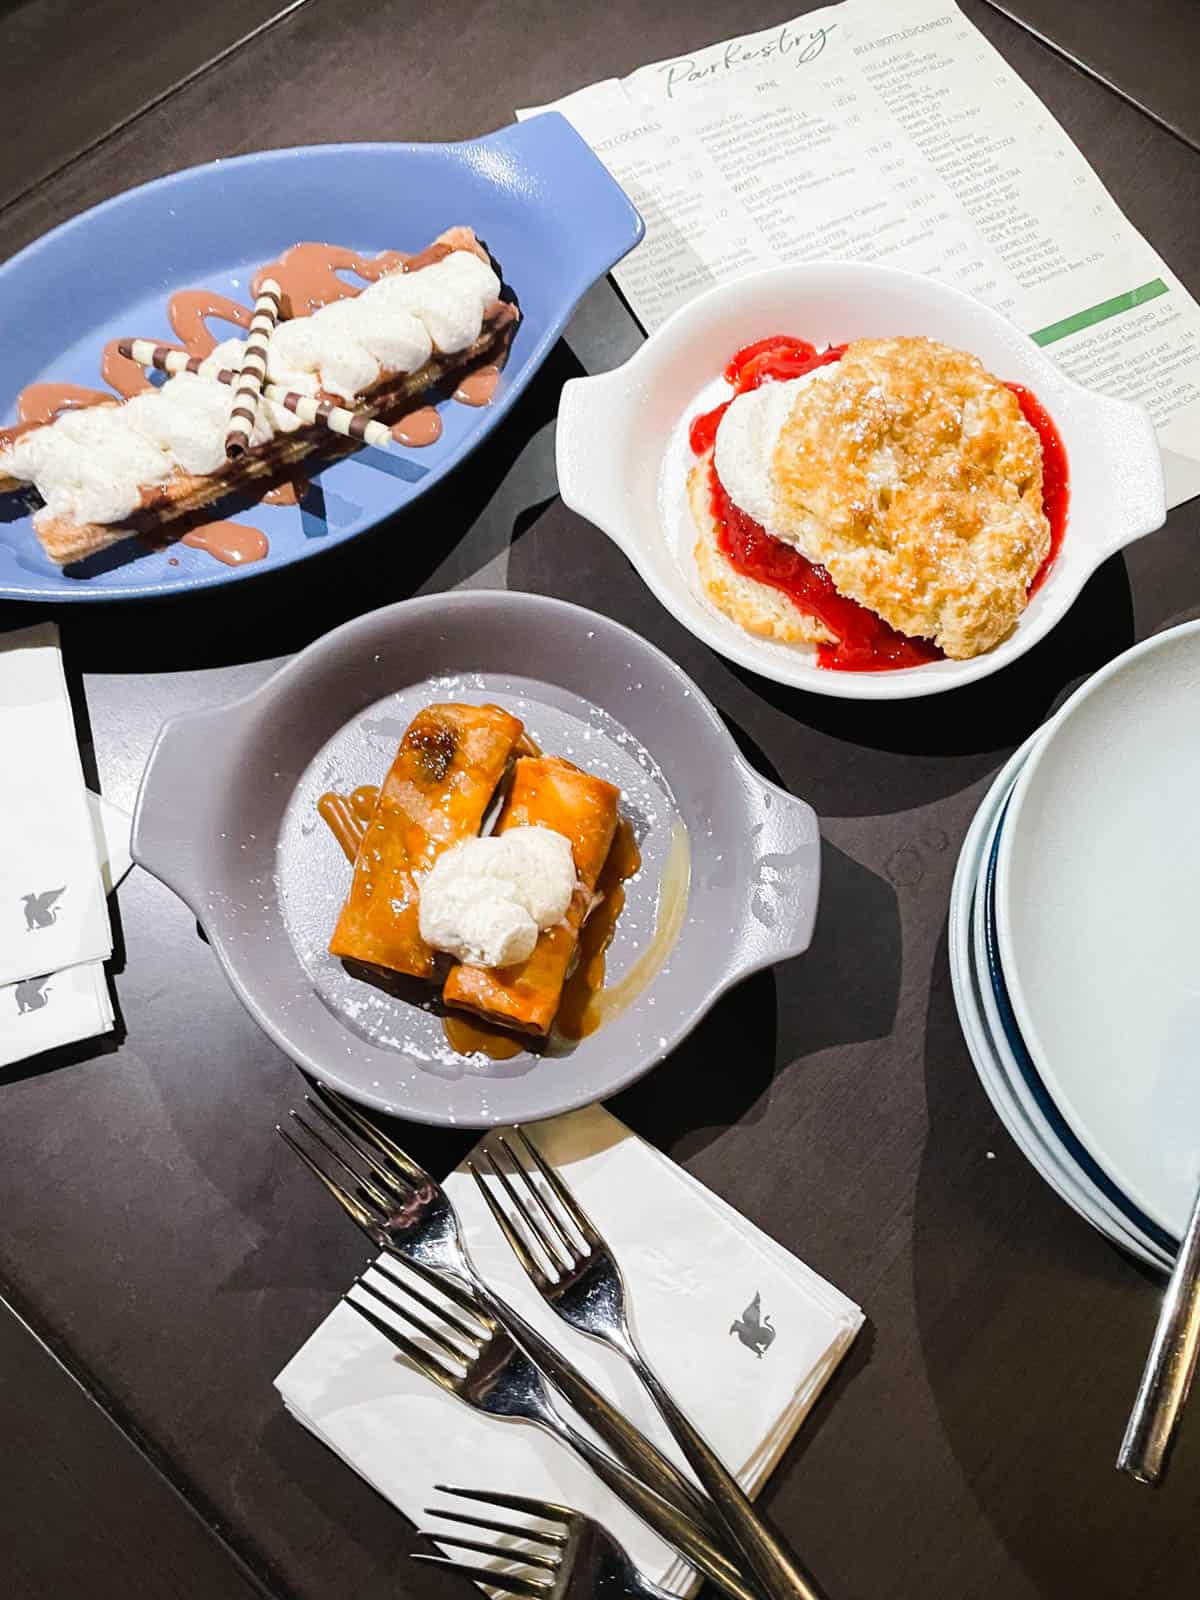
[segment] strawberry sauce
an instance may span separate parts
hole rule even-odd
[[[805,613],[818,619],[837,637],[835,643],[818,646],[818,662],[823,668],[850,671],[896,670],[942,659],[942,653],[931,641],[904,636],[869,609],[838,593],[825,567],[808,561],[795,547],[770,535],[764,527],[735,506],[720,482],[713,464],[710,468],[711,505],[719,547],[736,571],[782,591]],[[703,455],[714,443],[718,427],[731,399],[766,382],[792,379],[840,359],[847,347],[838,344],[820,352],[809,342],[786,335],[760,340],[738,351],[723,372],[735,395],[692,421],[688,439],[694,454]],[[1035,396],[1022,386],[1011,384],[1024,416],[1040,437],[1043,460],[1043,504],[1051,529],[1051,550],[1029,589],[1030,596],[1040,587],[1062,544],[1068,502],[1068,476],[1065,452],[1055,425]]]

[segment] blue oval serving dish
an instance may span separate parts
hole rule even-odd
[[[25,384],[53,380],[98,387],[102,347],[118,335],[172,340],[166,302],[181,287],[200,287],[246,302],[255,269],[298,240],[323,240],[372,255],[386,249],[419,250],[452,224],[470,225],[491,250],[523,314],[492,404],[478,408],[442,401],[443,437],[424,449],[366,450],[314,470],[311,490],[300,506],[257,505],[233,515],[268,534],[269,554],[251,566],[223,566],[203,551],[178,544],[150,552],[133,540],[65,573],[45,557],[33,531],[27,500],[0,495],[0,597],[56,602],[126,600],[243,581],[344,541],[408,505],[453,470],[509,410],[558,339],[582,293],[640,240],[644,224],[629,199],[563,117],[549,113],[457,145],[346,144],[263,151],[186,170],[124,193],[54,229],[0,267],[0,307],[9,332],[0,351],[0,393],[5,421],[15,420],[15,398]]]

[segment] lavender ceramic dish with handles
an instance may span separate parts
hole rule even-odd
[[[144,777],[134,820],[134,858],[175,890],[198,918],[235,991],[259,1024],[301,1067],[361,1102],[414,1120],[473,1128],[541,1118],[609,1096],[645,1073],[679,1043],[729,987],[762,967],[803,953],[812,937],[820,883],[817,819],[809,806],[761,777],[745,762],[713,707],[675,664],[631,631],[590,611],[546,597],[487,591],[412,599],[356,619],[311,645],[251,695],[230,705],[172,719],[160,732]],[[382,781],[407,722],[423,704],[447,699],[501,703],[515,712],[547,754],[560,754],[619,785],[644,863],[631,881],[609,954],[607,994],[626,997],[601,1027],[580,1041],[497,1061],[452,1051],[430,986],[395,995],[349,974],[324,948],[349,882],[350,866],[315,809],[320,793]]]

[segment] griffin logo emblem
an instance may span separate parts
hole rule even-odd
[[[55,923],[57,915],[55,903],[65,891],[65,887],[57,889],[44,891],[39,894],[32,893],[22,896],[27,932],[50,927]]]
[[[25,980],[16,984],[14,990],[18,1015],[36,1011],[46,1006],[48,999],[47,987],[49,980],[49,975]]]
[[[776,1338],[776,1331],[771,1322],[770,1316],[761,1316],[761,1295],[757,1291],[755,1296],[740,1318],[732,1324],[729,1333],[738,1337],[740,1342],[760,1359]]]

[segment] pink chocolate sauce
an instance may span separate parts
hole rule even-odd
[[[391,426],[392,437],[401,444],[412,448],[430,446],[440,438],[443,430],[441,418],[435,407],[426,404],[408,413]]]
[[[307,315],[329,303],[359,295],[362,287],[348,282],[339,274],[350,273],[371,284],[390,272],[419,270],[445,258],[459,245],[441,241],[414,255],[389,250],[372,257],[325,242],[302,242],[291,247],[255,274],[250,287],[256,297],[262,279],[269,276],[280,282],[289,315]],[[101,378],[116,394],[58,382],[29,385],[17,398],[18,423],[0,430],[0,449],[31,428],[51,422],[64,411],[125,400],[154,387],[144,367],[119,353],[117,339],[106,344],[101,360]],[[219,341],[208,325],[211,318],[245,330],[251,322],[251,309],[217,292],[201,289],[178,290],[168,302],[168,317],[181,347],[199,358],[210,354]],[[180,541],[233,566],[263,559],[269,546],[262,531],[225,521],[193,527]],[[392,425],[393,438],[409,447],[426,447],[441,438],[442,421],[433,405],[419,406]],[[466,376],[454,392],[454,400],[473,406],[487,405],[495,392],[500,367],[491,363]],[[308,485],[304,479],[278,483],[261,496],[267,504],[298,504]],[[498,302],[488,308],[488,318],[513,321],[516,309]],[[484,255],[472,238],[469,245]]]
[[[192,548],[202,550],[224,564],[232,566],[241,566],[263,559],[269,551],[268,539],[259,529],[227,521],[214,521],[193,528],[179,541]]]
[[[276,260],[259,269],[251,283],[252,294],[257,295],[262,281],[269,276],[279,282],[291,316],[306,315],[334,301],[353,297],[361,292],[361,287],[347,282],[341,273],[351,273],[371,284],[391,272],[416,270],[440,260],[452,252],[448,244],[435,244],[419,254],[410,256],[396,251],[386,251],[375,257],[368,257],[343,247],[321,242],[303,242],[290,247]]]
[[[29,385],[19,394],[17,403],[18,423],[0,429],[0,450],[30,430],[53,421],[67,411],[115,403],[115,397],[109,393],[67,383],[46,382]]]
[[[467,374],[459,383],[453,393],[453,398],[460,403],[475,407],[480,407],[488,405],[494,396],[500,376],[500,368],[495,364],[489,363]]]
[[[296,505],[300,503],[309,487],[308,480],[302,477],[296,477],[277,484],[262,495],[262,503],[276,505]]]
[[[252,314],[249,308],[219,293],[196,289],[185,289],[174,293],[168,304],[168,316],[177,337],[190,354],[204,357],[211,353],[219,341],[206,325],[209,318],[217,318],[242,329],[249,329]]]

